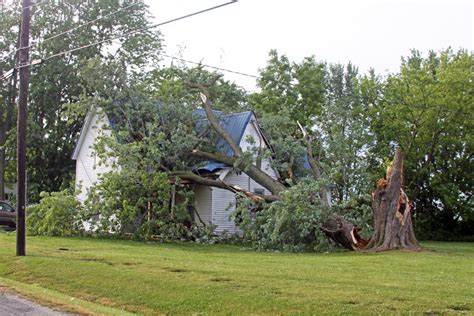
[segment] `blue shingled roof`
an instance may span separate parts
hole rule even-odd
[[[230,136],[235,143],[240,144],[246,128],[252,116],[252,112],[249,111],[244,112],[218,116],[221,125],[224,129]],[[219,152],[224,154],[228,156],[233,156],[234,152],[224,139],[220,137],[216,143],[216,148]],[[213,172],[218,169],[226,167],[225,164],[213,161],[210,161],[204,166],[197,168],[198,171],[202,171]],[[197,127],[207,126],[208,122],[207,120],[199,120],[197,123]]]

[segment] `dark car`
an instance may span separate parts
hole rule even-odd
[[[5,201],[0,201],[0,225],[5,225],[12,229],[16,229],[16,220],[17,214],[15,210],[11,204]]]

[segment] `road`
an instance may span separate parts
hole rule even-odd
[[[20,297],[16,296],[13,294],[0,291],[0,316],[12,316],[16,315],[29,316],[51,316],[68,315],[57,311],[54,311],[48,308],[44,307]]]

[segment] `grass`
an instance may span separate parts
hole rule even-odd
[[[385,253],[365,253],[343,252],[328,254],[307,254],[261,253],[242,250],[237,246],[182,243],[162,244],[81,238],[60,238],[28,237],[27,242],[27,257],[15,257],[15,235],[2,233],[0,237],[0,284],[40,300],[76,312],[102,314],[121,314],[126,311],[141,314],[343,314],[412,314],[435,313],[447,314],[474,313],[474,244],[429,242],[423,244],[425,251],[418,253],[396,251]]]

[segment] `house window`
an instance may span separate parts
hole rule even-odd
[[[260,188],[255,188],[254,190],[254,194],[255,193],[263,196],[265,194],[265,190]]]

